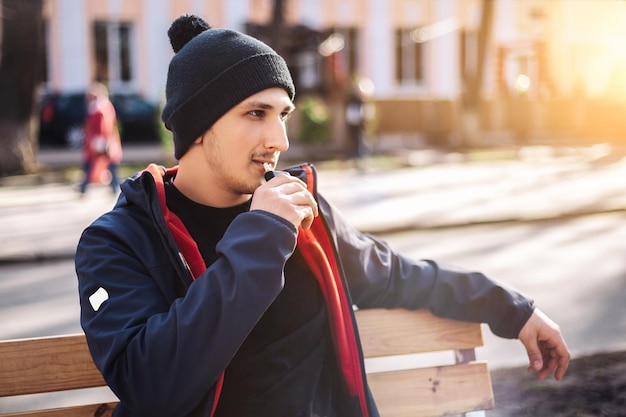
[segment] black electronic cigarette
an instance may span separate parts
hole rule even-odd
[[[265,171],[265,172],[264,176],[266,180],[267,181],[268,181],[275,177],[276,175],[281,174],[289,175],[290,174],[284,171],[276,171],[272,169],[272,165],[269,163],[265,163],[263,164]]]
[[[275,172],[274,172],[270,163],[265,163],[263,164],[265,171],[265,172],[264,176],[266,180],[267,181],[268,181],[275,177]]]

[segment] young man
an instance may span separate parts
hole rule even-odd
[[[478,273],[445,267],[433,261],[414,261],[401,256],[381,241],[355,231],[325,199],[316,193],[314,167],[305,164],[266,181],[264,163],[275,167],[280,154],[288,149],[285,123],[293,109],[294,87],[284,60],[263,43],[238,32],[211,28],[198,17],[184,16],[176,20],[168,32],[176,54],[169,65],[163,121],[173,133],[178,167],[166,169],[153,165],[121,185],[121,195],[114,209],[95,221],[83,232],[76,255],[82,323],[95,363],[120,401],[115,416],[278,416],[376,417],[378,413],[367,386],[352,308],[427,308],[441,316],[488,323],[495,335],[519,339],[527,348],[531,369],[541,378],[552,375],[561,380],[568,366],[569,352],[557,325],[532,305],[531,299]]]

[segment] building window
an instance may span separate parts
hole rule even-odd
[[[344,68],[345,73],[350,76],[358,73],[358,52],[359,48],[358,39],[358,29],[353,27],[344,27],[340,28],[334,28],[332,32],[338,35],[343,39],[343,46],[339,52]]]
[[[108,84],[114,89],[120,88],[131,82],[133,78],[132,57],[132,44],[133,28],[131,23],[119,23],[96,21],[93,26],[94,34],[94,68],[95,70],[94,79],[101,82]]]
[[[415,35],[416,29],[396,29],[395,36],[395,76],[398,84],[405,85],[417,85],[422,83],[424,75],[423,63],[424,43],[415,41]]]

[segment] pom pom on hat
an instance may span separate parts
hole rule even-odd
[[[284,88],[292,101],[295,96],[295,87],[285,60],[264,43],[248,35],[233,30],[212,28],[206,21],[196,15],[183,15],[174,21],[168,31],[170,42],[175,53],[169,65],[166,87],[166,102],[161,117],[167,128],[172,131],[176,158],[180,159],[187,151],[193,142],[207,130],[223,115],[233,107],[252,95],[266,89],[275,87]]]
[[[176,53],[192,39],[199,34],[211,28],[209,24],[202,18],[198,16],[189,14],[185,14],[176,19],[172,24],[167,33],[174,52]]]

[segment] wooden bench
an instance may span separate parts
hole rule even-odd
[[[357,319],[365,356],[369,382],[382,417],[422,417],[464,413],[494,408],[494,401],[489,371],[486,363],[475,361],[474,348],[482,345],[481,325],[436,318],[426,311],[412,312],[401,310],[357,310]],[[0,342],[0,416],[41,417],[109,417],[117,402],[108,400],[89,404],[55,406],[46,405],[44,409],[30,409],[5,411],[10,400],[20,396],[106,386],[93,363],[83,335],[62,336],[4,341]],[[454,351],[445,365],[434,364],[435,358],[427,357],[424,365],[416,354],[436,351]]]
[[[476,362],[475,348],[483,345],[482,333],[480,324],[438,318],[426,311],[388,310],[357,310],[357,320],[365,358],[369,384],[382,417],[430,417],[473,412],[472,416],[485,415],[477,412],[494,408],[494,397],[487,362]]]

